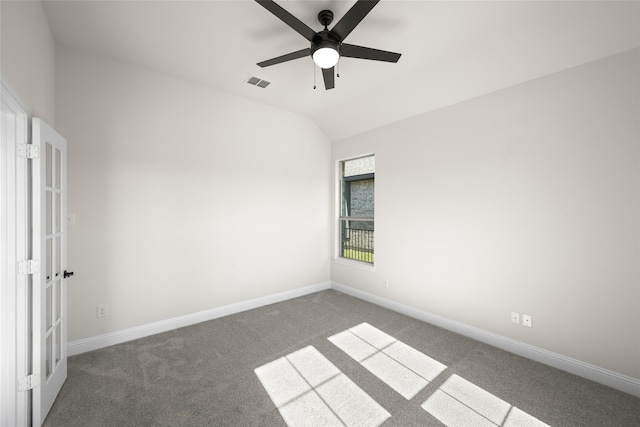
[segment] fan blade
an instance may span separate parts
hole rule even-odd
[[[311,42],[314,37],[316,32],[272,0],[254,0],[282,21]]]
[[[331,30],[331,32],[339,36],[342,42],[350,33],[364,18],[380,0],[358,0],[352,7]]]
[[[306,56],[310,56],[311,52],[310,48],[306,48],[301,50],[287,54],[274,58],[257,63],[257,65],[261,67],[265,67],[297,59]]]
[[[402,54],[386,51],[365,47],[347,44],[341,44],[341,56],[346,57],[356,58],[389,62],[397,62]]]
[[[333,67],[329,69],[322,69],[323,79],[324,77],[325,88],[326,90],[333,89],[335,86],[334,67]]]

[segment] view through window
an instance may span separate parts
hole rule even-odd
[[[339,236],[341,257],[354,260],[374,264],[374,216],[375,194],[375,155],[343,161],[340,165],[342,174],[341,189],[340,232]]]

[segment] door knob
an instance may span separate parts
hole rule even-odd
[[[74,275],[74,272],[69,272],[65,270],[63,274],[63,278],[65,278],[65,279]]]

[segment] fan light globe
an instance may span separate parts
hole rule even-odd
[[[338,51],[330,47],[324,47],[316,50],[313,54],[313,60],[320,68],[327,69],[334,67],[338,63],[339,55]]]

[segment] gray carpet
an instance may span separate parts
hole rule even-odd
[[[45,422],[44,426],[286,426],[285,421],[253,370],[306,347],[311,346],[390,414],[382,426],[440,426],[445,424],[421,407],[451,377],[460,377],[550,426],[640,426],[640,399],[556,369],[526,359],[332,290],[328,290],[299,298],[72,357],[68,361],[68,378]],[[404,397],[327,339],[364,322],[374,327],[446,366],[444,370],[409,400]]]

